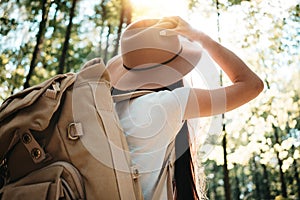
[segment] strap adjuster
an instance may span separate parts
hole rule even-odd
[[[67,134],[68,132],[68,138],[71,140],[75,140],[80,139],[78,138],[84,135],[83,132],[82,124],[81,123],[77,123],[73,122],[75,123],[70,123],[68,127]]]
[[[132,175],[134,180],[138,179],[140,175],[138,168],[134,165],[130,167],[132,168],[131,169]]]

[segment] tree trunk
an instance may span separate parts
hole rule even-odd
[[[234,193],[234,197],[233,199],[239,200],[240,198],[241,193],[239,185],[240,185],[239,177],[238,172],[238,167],[235,163],[234,167],[235,171],[235,186]]]
[[[123,30],[124,18],[125,11],[126,7],[125,9],[126,4],[125,1],[127,0],[121,0],[121,11],[119,20],[119,24],[117,32],[117,36],[115,45],[113,53],[112,57],[113,56],[117,55],[119,46],[119,41],[121,36],[122,28]]]
[[[103,52],[102,45],[103,47],[102,40],[102,36],[104,32],[105,27],[104,26],[103,24],[100,29],[101,29],[100,32],[99,37],[100,35],[99,46],[99,52],[98,53],[101,58],[103,58]]]
[[[109,41],[109,37],[111,32],[112,26],[110,25],[108,25],[108,32],[106,38],[106,45],[104,53],[104,59],[103,57],[104,63],[106,63],[108,59],[108,55]]]
[[[102,46],[103,46],[102,42],[102,38],[105,28],[105,21],[107,17],[107,14],[105,5],[105,1],[101,1],[100,5],[102,13],[100,13],[101,15],[101,21],[102,19],[100,26],[100,30],[101,28],[99,36],[100,37],[99,44],[99,55],[102,59],[103,57],[103,51]]]
[[[285,181],[284,176],[284,174],[282,168],[283,162],[280,158],[279,156],[279,152],[276,152],[277,160],[278,160],[280,176],[281,190],[282,196],[285,198],[287,198],[287,190]],[[280,145],[281,144],[279,140],[278,132],[278,128],[273,125],[275,140],[276,143]]]
[[[227,165],[227,149],[226,151],[227,146],[227,142],[226,138],[227,134],[226,133],[224,120],[225,118],[225,114],[222,114],[223,128],[224,136],[222,141],[224,161],[223,170],[224,178],[223,176],[224,183],[225,199],[227,200],[231,200],[231,188],[229,180],[229,173]],[[217,23],[218,37],[218,41],[221,42],[220,31],[220,5],[219,0],[216,0],[216,4],[217,16]],[[220,85],[223,86],[223,77],[222,70],[220,70]]]
[[[36,36],[36,44],[33,52],[32,57],[30,64],[29,71],[26,77],[26,79],[24,85],[23,84],[24,89],[28,88],[30,85],[29,83],[34,71],[39,54],[40,48],[41,47],[47,22],[48,18],[49,9],[51,5],[50,2],[50,0],[43,0],[42,3],[42,19],[40,22],[39,26],[39,30]]]
[[[224,163],[223,167],[224,179],[223,177],[224,182],[225,198],[227,200],[231,200],[231,194],[229,178],[229,173],[227,165],[227,149],[226,151],[227,146],[227,142],[226,137],[227,135],[225,131],[225,124],[223,124],[223,130],[225,134],[224,135],[222,142],[224,157]]]
[[[261,199],[261,193],[262,195],[261,190],[260,183],[261,183],[259,179],[258,169],[255,159],[255,155],[253,158],[253,164],[252,171],[254,174],[254,182],[256,187],[255,191],[256,199]]]
[[[129,25],[131,23],[132,19],[132,6],[130,2],[130,0],[126,0],[126,6],[125,13],[126,25]]]
[[[54,2],[57,6],[56,7],[52,21],[53,21],[53,32],[51,37],[55,34],[57,27],[55,24],[57,20],[58,13],[61,6],[60,3],[60,1],[54,1]],[[50,20],[50,27],[52,25]]]
[[[117,55],[119,47],[119,42],[121,35],[123,29],[124,21],[126,21],[126,25],[130,24],[131,22],[131,18],[132,14],[131,5],[128,1],[129,0],[122,0],[121,3],[121,11],[119,21],[119,26],[118,26],[116,42],[113,54],[112,56],[113,56]]]
[[[299,200],[300,198],[300,182],[298,169],[297,164],[297,159],[294,159],[293,165],[294,171],[294,176],[296,180],[296,185],[297,183],[296,189],[297,191],[296,192]],[[293,152],[294,154],[295,148],[294,144],[292,147]]]
[[[263,172],[263,184],[264,188],[263,186],[264,190],[263,199],[271,199],[270,192],[269,180],[268,173],[266,165],[262,164]]]
[[[217,189],[218,185],[218,181],[216,177],[217,171],[218,173],[218,166],[216,165],[214,165],[214,170],[212,170],[216,173],[214,173],[215,175],[214,175],[212,184],[213,184],[212,190],[213,192],[213,197],[212,195],[211,199],[217,199],[219,198],[218,195]]]
[[[71,32],[72,27],[73,23],[73,19],[75,15],[75,11],[77,0],[73,0],[72,5],[69,16],[69,23],[67,27],[65,38],[61,55],[58,68],[58,74],[60,74],[64,73],[65,60],[67,56],[68,51],[69,43]]]

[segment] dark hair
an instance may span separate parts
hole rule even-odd
[[[176,137],[175,144],[175,151],[176,157],[174,174],[175,178],[176,196],[176,200],[199,200],[199,195],[198,195],[195,181],[194,168],[192,160],[189,142],[189,133],[186,121],[183,126],[179,132]],[[184,85],[182,81],[178,81],[178,82],[166,87],[155,89],[151,89],[151,91],[173,90]],[[119,94],[131,92],[132,91],[121,91],[114,88],[113,87],[112,94]]]
[[[185,122],[184,125],[176,137],[175,146],[176,159],[175,164],[175,177],[176,189],[177,195],[176,193],[177,200],[190,200],[199,199],[195,182],[194,170],[194,166],[192,161],[190,148],[189,145],[189,134],[188,130],[187,125]]]
[[[194,200],[199,199],[199,197],[196,186],[195,179],[194,170],[194,166],[192,160],[189,141],[189,133],[186,121],[183,126],[179,132],[176,137],[175,144],[175,152],[176,156],[174,177],[175,175],[176,197],[177,200]],[[168,90],[173,90],[184,85],[182,81],[179,81],[167,87]]]

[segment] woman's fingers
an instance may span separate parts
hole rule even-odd
[[[174,30],[176,29],[165,29],[159,32],[161,33],[158,33],[162,36],[168,36],[166,37],[171,36],[175,36],[180,34]]]
[[[180,19],[180,17],[176,16],[171,16],[167,17],[163,17],[162,20],[171,21],[169,22],[175,23],[173,24],[177,26]]]

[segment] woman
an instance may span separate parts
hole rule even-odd
[[[216,115],[232,110],[248,102],[257,96],[263,90],[263,84],[259,77],[239,58],[235,54],[218,43],[202,32],[193,28],[185,21],[179,17],[168,17],[161,19],[148,19],[135,22],[128,26],[121,37],[121,54],[111,59],[107,65],[107,69],[110,74],[113,87],[120,91],[151,90],[155,92],[139,97],[117,103],[116,108],[121,124],[124,130],[133,162],[139,168],[141,185],[145,199],[171,199],[170,190],[170,176],[173,177],[174,170],[173,164],[176,158],[174,150],[175,146],[173,142],[187,119]],[[229,77],[233,84],[222,88],[211,90],[196,88],[179,87],[171,91],[163,89],[179,81],[195,67],[201,58],[203,49],[207,52]],[[173,195],[179,197],[180,188],[184,186],[180,184],[180,180],[176,179],[176,187],[173,187]],[[169,169],[169,176],[161,175]],[[197,194],[192,196],[197,199]],[[180,148],[180,144],[175,147]]]

